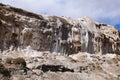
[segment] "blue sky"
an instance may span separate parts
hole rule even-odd
[[[115,26],[120,32],[120,24],[116,24]]]
[[[65,16],[75,18],[79,18],[83,16],[88,16],[95,20],[99,22],[105,23],[116,26],[120,31],[120,0],[0,0],[1,3],[7,4],[17,7],[22,8],[35,13],[41,14],[54,15],[61,16]]]

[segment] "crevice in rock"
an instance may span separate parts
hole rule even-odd
[[[43,65],[40,67],[43,72],[49,72],[47,71],[56,72],[74,72],[74,70],[72,69],[67,68],[61,65],[44,65],[46,64]]]

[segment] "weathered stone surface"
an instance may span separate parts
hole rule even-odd
[[[31,48],[36,50],[43,51],[49,51],[68,55],[80,52],[97,53],[104,53],[102,54],[109,53],[119,53],[120,51],[120,38],[118,30],[116,29],[112,26],[105,24],[98,23],[85,16],[85,17],[77,19],[73,19],[64,17],[50,16],[39,15],[16,8],[0,4],[0,9],[0,45],[1,43],[0,48],[2,50],[8,49],[11,47],[9,46],[14,46],[13,48],[21,47],[22,48],[26,48],[27,46],[31,46]]]
[[[38,55],[34,54],[36,53],[31,54],[35,56],[28,55],[28,51],[24,50],[19,52],[17,51],[9,51],[8,54],[0,56],[1,58],[1,64],[3,64],[4,65],[6,70],[8,70],[10,75],[8,76],[4,76],[2,75],[6,73],[1,71],[5,69],[1,66],[0,65],[0,76],[2,80],[35,80],[33,79],[40,80],[77,80],[89,80],[87,79],[94,80],[116,80],[119,78],[120,70],[120,55],[113,54],[99,55],[84,53],[85,54],[81,53],[72,55],[70,57],[66,56],[59,56],[49,53],[43,53],[41,56],[41,52],[38,51],[37,53]],[[13,61],[18,57],[22,57],[25,59],[26,65],[27,66],[22,66],[21,63],[19,64],[17,64]],[[18,55],[21,53],[23,55]],[[33,51],[31,50],[30,50],[31,52]],[[18,61],[20,62],[22,61]],[[26,55],[28,56],[25,56]],[[7,79],[4,79],[5,78]]]

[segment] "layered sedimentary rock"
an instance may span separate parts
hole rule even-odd
[[[25,48],[29,45],[32,49],[40,51],[49,51],[62,54],[66,54],[68,55],[80,52],[97,53],[103,53],[101,54],[110,53],[119,53],[120,51],[120,34],[118,30],[114,27],[106,24],[99,23],[94,21],[88,17],[84,17],[76,19],[73,19],[65,17],[50,16],[42,15],[35,14],[21,9],[12,7],[7,5],[0,4],[0,49],[3,50],[9,49],[12,45],[13,47],[13,49],[20,47],[21,48]]]

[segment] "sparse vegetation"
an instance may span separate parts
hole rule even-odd
[[[10,58],[10,57],[6,59],[6,63],[11,64],[12,64],[13,58]]]
[[[10,73],[7,68],[6,69],[2,63],[0,63],[0,74],[1,74],[6,77],[9,77],[10,75]]]
[[[96,62],[95,66],[96,64],[96,70],[103,71],[103,70],[99,62]]]
[[[24,59],[20,57],[19,57],[15,59],[13,59],[13,64],[19,65],[23,65],[21,66],[26,67],[26,63]]]

